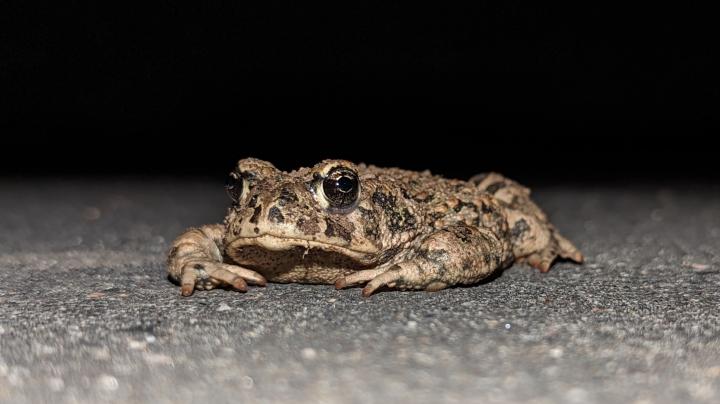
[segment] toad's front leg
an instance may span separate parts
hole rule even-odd
[[[507,266],[511,261],[510,247],[507,241],[502,240],[489,230],[463,225],[456,225],[437,231],[428,237],[405,261],[374,269],[357,272],[337,280],[335,285],[338,289],[368,281],[362,292],[363,296],[369,296],[382,286],[386,286],[399,289],[410,289],[432,291],[437,291],[453,285],[474,283],[490,275],[497,269]]]
[[[230,286],[239,291],[247,291],[247,282],[257,285],[264,286],[266,282],[265,278],[256,272],[239,266],[224,263],[221,250],[224,228],[220,223],[187,230],[174,241],[167,262],[168,276],[181,285],[181,292],[183,296],[189,296],[193,293],[194,289],[207,290],[220,286]]]

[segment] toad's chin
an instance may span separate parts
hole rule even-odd
[[[257,271],[271,281],[277,282],[332,283],[338,278],[356,271],[373,267],[376,254],[365,251],[360,251],[319,241],[281,237],[266,234],[255,237],[243,237],[232,241],[226,247],[226,253],[239,265]]]

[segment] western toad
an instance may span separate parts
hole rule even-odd
[[[187,230],[174,241],[168,260],[169,277],[180,284],[182,295],[189,296],[196,289],[227,287],[246,292],[248,283],[262,286],[267,282],[334,283],[337,289],[365,283],[362,294],[367,297],[381,287],[435,291],[454,285],[474,283],[515,262],[524,262],[546,273],[557,256],[582,263],[583,255],[550,224],[545,214],[531,201],[528,189],[495,173],[478,175],[467,181],[447,179],[429,173],[354,164],[343,160],[326,160],[312,167],[284,173],[268,162],[249,158],[239,161],[229,178],[227,190],[232,202],[224,222]]]

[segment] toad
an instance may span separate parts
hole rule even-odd
[[[452,286],[473,284],[516,262],[526,263],[546,273],[558,257],[581,263],[584,258],[577,248],[557,231],[545,214],[531,199],[529,189],[496,173],[480,174],[467,181],[443,178],[430,173],[360,164],[342,160],[325,160],[311,167],[284,173],[268,162],[248,157],[239,161],[229,177],[226,189],[232,203],[222,224],[211,224],[187,230],[174,241],[168,259],[168,277],[179,284],[184,297],[195,291],[223,287],[245,292],[249,284],[263,286],[268,282],[334,284],[337,290],[363,284],[362,295],[367,297],[382,288],[436,291]]]

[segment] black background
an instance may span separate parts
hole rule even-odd
[[[567,5],[479,1],[453,5],[387,2],[326,5],[282,2],[251,5],[239,1],[184,5],[167,2],[140,6],[72,3],[59,9],[28,4],[3,5],[1,50],[3,119],[0,173],[6,176],[112,176],[123,175],[224,176],[239,157],[254,156],[266,159],[287,170],[331,157],[418,169],[428,168],[450,176],[466,177],[481,171],[496,170],[521,179],[594,182],[718,179],[716,146],[719,87],[714,13],[696,6],[658,5],[637,10],[601,4]]]

